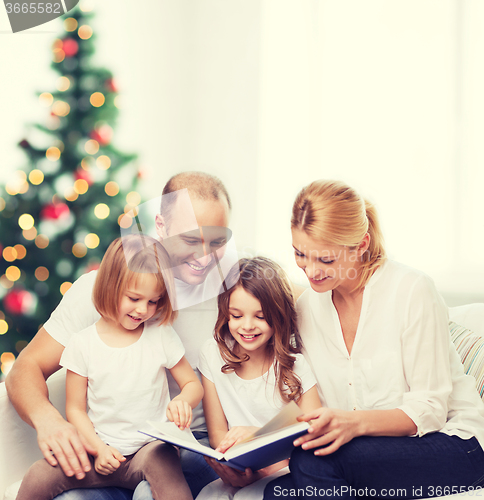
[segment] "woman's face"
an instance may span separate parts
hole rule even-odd
[[[355,288],[358,275],[359,264],[361,255],[368,249],[369,239],[367,234],[358,247],[351,249],[349,247],[318,242],[312,239],[303,230],[292,228],[292,241],[297,265],[304,271],[312,289],[319,293],[337,289],[351,291]]]

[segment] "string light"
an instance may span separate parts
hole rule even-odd
[[[52,112],[56,115],[60,117],[64,117],[68,115],[70,111],[70,107],[68,103],[64,101],[58,100],[59,101],[55,101],[52,107]]]
[[[94,164],[94,160],[92,157],[88,156],[86,157],[84,157],[81,161],[81,166],[84,170],[89,171]]]
[[[90,97],[90,102],[92,106],[97,107],[101,107],[105,102],[105,96],[100,92],[94,92]]]
[[[127,203],[131,205],[136,206],[140,203],[141,199],[141,197],[137,192],[133,191],[131,192],[130,192],[126,195],[126,199]]]
[[[85,256],[87,252],[87,248],[85,244],[80,242],[77,243],[72,246],[72,252],[75,257],[80,258],[84,257]]]
[[[78,21],[74,18],[70,17],[70,18],[65,19],[64,24],[64,29],[68,32],[72,32],[76,30],[78,26]]]
[[[39,266],[35,271],[35,273],[34,273],[37,280],[42,282],[47,280],[49,276],[49,272],[47,268],[43,266]]]
[[[111,160],[108,156],[104,155],[100,155],[96,160],[96,164],[98,168],[102,170],[106,170],[110,168],[111,164]]]
[[[60,289],[61,294],[64,295],[69,289],[72,285],[72,283],[70,282],[65,282],[61,284]]]
[[[71,186],[64,191],[64,196],[66,200],[72,202],[76,201],[79,195],[78,194]]]
[[[92,28],[88,25],[82,25],[78,30],[78,35],[82,40],[86,40],[88,39],[92,36],[93,32]]]
[[[69,89],[70,85],[70,80],[68,77],[62,76],[58,78],[56,84],[58,90],[62,92],[63,92]]]
[[[119,192],[119,187],[117,183],[113,181],[109,181],[105,186],[105,191],[107,195],[112,197],[117,195]]]
[[[0,335],[3,335],[8,332],[8,326],[7,322],[3,319],[1,319],[0,322]]]
[[[84,147],[86,152],[91,155],[92,155],[96,154],[99,150],[99,144],[97,141],[93,140],[87,140]]]
[[[35,222],[33,217],[29,214],[24,214],[19,217],[18,222],[19,226],[24,230],[28,230],[32,228],[33,227]]]
[[[45,92],[39,95],[39,102],[41,106],[45,107],[49,107],[52,105],[53,101],[53,97],[51,93]]]
[[[39,185],[43,182],[44,178],[44,175],[42,171],[38,169],[33,169],[29,174],[29,181],[34,185]],[[59,155],[60,157],[60,152]]]
[[[99,203],[94,209],[94,213],[97,218],[102,220],[107,218],[109,215],[110,211],[109,207],[105,204],[103,203]]]
[[[1,372],[5,375],[7,375],[11,369],[13,365],[15,360],[15,356],[13,353],[9,352],[5,352],[1,355],[0,360],[1,363],[0,368]]]
[[[18,253],[17,251],[14,247],[8,246],[9,247],[5,247],[2,253],[2,255],[5,261],[10,262],[14,262],[17,258]]]
[[[81,195],[86,193],[89,187],[89,185],[87,181],[83,179],[79,179],[74,182],[74,190],[77,194]]]
[[[37,229],[34,227],[30,228],[32,229],[24,230],[23,229],[22,234],[25,239],[30,241],[35,239],[37,235]]]
[[[13,282],[9,280],[5,274],[0,277],[0,284],[1,284],[3,288],[8,289],[12,288],[14,284]]]
[[[54,48],[53,51],[53,60],[55,63],[59,63],[63,61],[65,58],[65,52],[60,48]]]
[[[118,224],[121,228],[126,229],[128,229],[132,224],[132,218],[130,215],[126,214],[123,214],[118,217]]]
[[[96,248],[99,244],[100,240],[97,234],[93,233],[90,233],[85,237],[84,242],[87,247],[87,248],[92,249]]]
[[[24,246],[20,244],[16,244],[13,248],[17,253],[17,259],[19,260],[23,259],[26,255],[27,251],[25,247]]]
[[[20,277],[21,273],[20,269],[16,266],[10,266],[5,270],[5,275],[9,280],[13,282],[17,281]]]
[[[6,204],[5,200],[1,197],[0,198],[0,212],[4,210],[6,205]]]
[[[40,249],[46,249],[49,244],[49,239],[46,235],[40,234],[35,238],[35,245]]]

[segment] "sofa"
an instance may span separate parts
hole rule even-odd
[[[22,421],[9,401],[5,388],[5,383],[0,383],[0,499],[9,500],[15,499],[21,479],[30,465],[43,456],[38,448],[35,431]],[[484,394],[484,303],[478,303],[449,308],[449,315],[450,319],[449,328],[452,340],[461,358],[465,371],[476,379],[476,387],[482,398]],[[65,370],[60,370],[48,379],[50,400],[64,415],[65,399]],[[261,498],[264,485],[255,483],[249,488],[238,492],[234,489],[228,487],[224,493],[224,498],[238,500],[244,498],[254,499]],[[446,499],[453,499],[480,496],[484,496],[484,491],[445,496]]]

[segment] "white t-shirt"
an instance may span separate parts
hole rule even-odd
[[[66,346],[70,338],[74,333],[84,329],[98,321],[100,317],[92,302],[92,292],[97,272],[93,271],[83,275],[74,282],[48,320],[44,325],[45,330],[59,343]],[[218,313],[217,298],[206,301],[178,311],[178,316],[173,325],[174,329],[185,347],[185,357],[200,378],[197,366],[199,352],[202,345],[208,339],[213,337],[213,332]],[[193,411],[193,418],[191,426],[192,431],[207,431],[201,402]],[[172,376],[168,373],[168,379],[171,399],[181,392]]]
[[[316,376],[320,397],[324,406],[346,410],[401,409],[415,422],[418,436],[437,431],[467,439],[475,435],[484,446],[484,406],[475,388],[475,380],[465,374],[449,335],[447,307],[437,291],[432,280],[423,273],[392,261],[387,261],[373,275],[364,289],[362,306],[354,344],[350,355],[345,346],[338,314],[332,302],[332,292],[318,293],[308,288],[297,301],[299,328],[304,346],[303,351]]]
[[[282,399],[277,384],[273,365],[265,375],[251,380],[242,379],[234,372],[225,374],[220,370],[225,364],[215,340],[211,339],[204,344],[200,353],[199,370],[207,379],[214,383],[222,407],[230,429],[235,426],[255,426],[260,427],[264,425],[280,411],[286,404]],[[316,384],[315,378],[307,362],[301,354],[297,354],[294,371],[299,377],[302,383],[303,394]]]
[[[110,347],[102,341],[98,334],[96,325],[92,325],[82,331],[74,334],[61,355],[60,365],[88,379],[87,402],[89,416],[99,437],[106,443],[116,448],[125,456],[134,453],[144,444],[152,439],[137,431],[145,426],[147,420],[166,420],[166,407],[170,400],[165,368],[171,369],[178,363],[184,354],[184,347],[172,327],[164,326],[145,326],[141,336],[135,343],[123,348]]]

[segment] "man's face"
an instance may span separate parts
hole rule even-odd
[[[173,273],[175,277],[190,285],[197,285],[204,282],[210,270],[214,268],[218,260],[222,257],[225,250],[225,246],[231,234],[227,228],[229,221],[229,210],[226,199],[216,200],[203,200],[193,197],[191,203],[198,225],[198,229],[194,229],[188,222],[192,220],[193,216],[184,200],[177,199],[172,211],[173,215],[168,227],[164,224],[158,224],[162,219],[157,216],[157,230],[165,248],[170,256]]]

